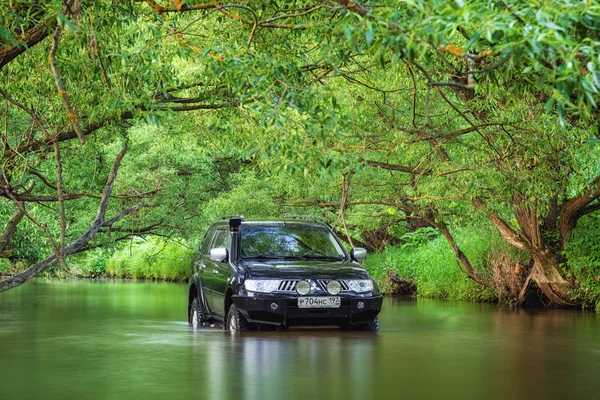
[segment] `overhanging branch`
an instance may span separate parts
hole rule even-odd
[[[114,161],[107,179],[106,185],[102,193],[96,216],[89,229],[77,239],[64,248],[60,255],[64,258],[79,251],[82,248],[91,240],[100,229],[106,221],[104,219],[108,205],[120,165],[127,151],[127,146],[124,146]],[[20,285],[29,279],[46,270],[56,264],[58,260],[57,255],[51,255],[45,259],[31,266],[23,272],[0,281],[0,292],[13,288]]]
[[[415,167],[411,167],[397,164],[392,164],[380,162],[369,160],[367,160],[367,165],[378,168],[382,169],[398,171],[411,174],[418,175],[431,175],[432,171],[428,169],[423,169]]]
[[[52,19],[48,19],[39,23],[26,31],[22,36],[18,38],[20,44],[16,46],[12,47],[7,43],[1,46],[0,47],[0,70],[10,62],[33,46],[45,39],[56,25],[56,21]]]
[[[527,251],[531,251],[531,244],[519,233],[514,230],[504,219],[497,215],[493,213],[489,212],[485,212],[488,218],[497,229],[498,231],[505,240],[515,247],[521,250]],[[473,203],[476,208],[481,210],[484,206],[484,202],[478,198],[473,199]]]

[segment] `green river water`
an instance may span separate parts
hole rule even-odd
[[[438,301],[385,299],[378,333],[325,331],[255,332],[232,336],[216,328],[191,329],[186,322],[187,285],[143,282],[37,280],[0,294],[0,399],[373,399],[600,399],[600,318],[597,314],[560,310],[507,310],[493,305]]]

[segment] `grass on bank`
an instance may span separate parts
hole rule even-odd
[[[571,293],[575,299],[582,303],[583,306],[600,312],[600,215],[588,215],[580,220],[571,238],[565,247],[564,255],[575,279],[576,284]]]
[[[476,284],[462,272],[454,255],[446,240],[439,233],[432,229],[422,229],[404,236],[405,243],[401,246],[389,247],[383,252],[369,255],[365,264],[366,268],[384,291],[389,288],[386,271],[389,268],[404,278],[415,282],[417,286],[417,296],[431,298],[444,298],[456,300],[481,301],[498,301],[498,295],[492,291]],[[591,215],[581,219],[570,240],[565,246],[563,268],[574,283],[573,287],[570,291],[573,299],[579,302],[583,308],[600,311],[600,241],[597,237],[600,233],[600,215]],[[507,255],[513,260],[518,260],[519,254],[504,241],[493,227],[481,224],[476,227],[460,227],[453,233],[459,245],[481,275],[489,277],[495,257]]]
[[[497,296],[492,291],[477,284],[466,276],[459,267],[453,251],[444,237],[432,228],[425,228],[406,235],[402,239],[406,242],[399,246],[389,247],[383,252],[369,255],[365,264],[366,268],[384,292],[389,289],[390,283],[387,279],[387,269],[394,271],[404,278],[415,282],[417,286],[417,295],[421,297],[476,301],[497,301]],[[464,252],[479,271],[483,271],[487,266],[487,257],[494,246],[499,244],[494,240],[490,241],[490,233],[487,229],[477,228],[460,228],[455,234],[455,238]]]
[[[111,277],[120,278],[146,279],[172,281],[185,281],[189,280],[190,265],[193,254],[193,250],[180,244],[157,239],[152,239],[141,243],[137,243],[131,249],[127,248],[122,249],[114,253],[108,260],[106,264],[106,274]]]
[[[69,258],[68,263],[73,275],[81,277],[93,278],[106,277],[157,280],[183,282],[189,279],[190,265],[194,252],[191,248],[185,245],[155,237],[145,240],[139,240],[129,243],[115,250],[95,249]]]

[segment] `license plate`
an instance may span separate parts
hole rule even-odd
[[[337,296],[329,296],[325,297],[322,296],[318,297],[298,297],[298,308],[339,308],[341,305],[341,297]]]

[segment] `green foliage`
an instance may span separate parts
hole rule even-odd
[[[430,227],[420,228],[412,232],[408,232],[401,236],[401,240],[404,242],[401,247],[401,249],[405,249],[411,247],[417,247],[425,245],[431,240],[434,239],[440,235],[439,231],[434,228]]]
[[[582,219],[573,233],[571,240],[566,244],[564,253],[567,260],[567,264],[572,268],[574,276],[576,279],[576,287],[573,291],[574,296],[585,306],[600,311],[600,242],[597,237],[600,231],[600,218],[596,215]]]
[[[110,256],[113,249],[104,249],[98,248],[75,255],[68,260],[68,265],[72,274],[73,275],[78,277],[93,278],[101,278],[105,276],[106,272],[106,263]],[[55,267],[55,273],[62,274],[62,271]]]
[[[115,251],[106,263],[106,274],[111,277],[120,278],[147,279],[185,282],[189,277],[190,266],[194,251],[188,247],[178,243],[170,242],[157,238],[153,238],[146,241],[137,241],[130,246],[126,245]]]
[[[203,216],[201,219],[206,227],[222,216],[227,215],[242,215],[247,218],[258,217],[274,217],[282,215],[282,207],[275,202],[280,196],[280,190],[276,184],[267,178],[260,179],[250,171],[246,171],[245,173],[234,176],[231,183],[232,187],[229,191],[225,191],[219,196],[210,200],[203,204]]]
[[[0,272],[6,272],[10,271],[10,264],[8,260],[4,259],[0,259]]]
[[[107,215],[109,219],[142,200],[151,204],[98,232],[91,245],[108,247],[73,259],[74,270],[84,276],[119,276],[175,280],[183,277],[186,251],[169,241],[136,239],[131,249],[118,247],[113,256],[111,243],[156,234],[195,244],[209,224],[222,215],[236,214],[254,218],[306,213],[333,224],[336,230],[376,248],[397,243],[382,254],[373,255],[367,265],[382,280],[385,264],[418,281],[421,296],[486,299],[490,296],[462,274],[445,239],[429,227],[436,218],[456,227],[457,242],[482,274],[489,274],[486,258],[490,251],[506,251],[506,245],[480,218],[493,212],[515,227],[515,198],[542,218],[555,203],[581,194],[600,177],[597,121],[595,117],[600,87],[599,5],[597,1],[498,2],[425,0],[346,3],[336,1],[321,7],[312,2],[245,1],[244,6],[160,14],[147,2],[101,0],[77,3],[77,13],[71,16],[60,1],[14,0],[0,10],[0,50],[28,49],[0,70],[0,86],[18,102],[34,110],[50,133],[62,135],[73,130],[47,62],[56,20],[64,28],[55,57],[63,82],[82,128],[91,130],[85,146],[68,139],[60,142],[64,189],[72,198],[66,203],[66,243],[73,241],[90,227],[113,159],[125,143],[130,149],[122,164]],[[51,255],[50,242],[58,240],[59,225],[55,165],[51,143],[26,112],[7,100],[0,117],[5,155],[2,187],[11,189],[13,195],[37,197],[25,203],[29,214],[49,227],[52,238],[27,219],[20,223],[5,256],[27,265]],[[566,273],[574,272],[587,289],[596,293],[593,239],[575,234],[567,249]],[[7,222],[17,209],[10,195],[0,197],[0,221]],[[46,25],[49,37],[36,44],[24,46],[28,30]],[[557,232],[543,232],[545,241],[559,243]],[[472,207],[474,198],[486,201],[483,210]],[[253,19],[270,21],[265,26],[254,26]]]
[[[450,247],[443,237],[433,235],[429,229],[424,229],[408,236],[412,241],[400,246],[390,247],[381,253],[368,255],[365,266],[371,275],[384,291],[388,288],[387,269],[392,270],[405,279],[414,281],[417,287],[417,295],[421,297],[442,298],[457,300],[484,301],[497,301],[496,295],[491,291],[482,287],[471,280],[462,272]],[[487,264],[487,258],[494,245],[501,241],[488,225],[483,224],[478,227],[470,227],[458,229],[455,235],[461,247],[479,271],[485,273],[490,270]]]

